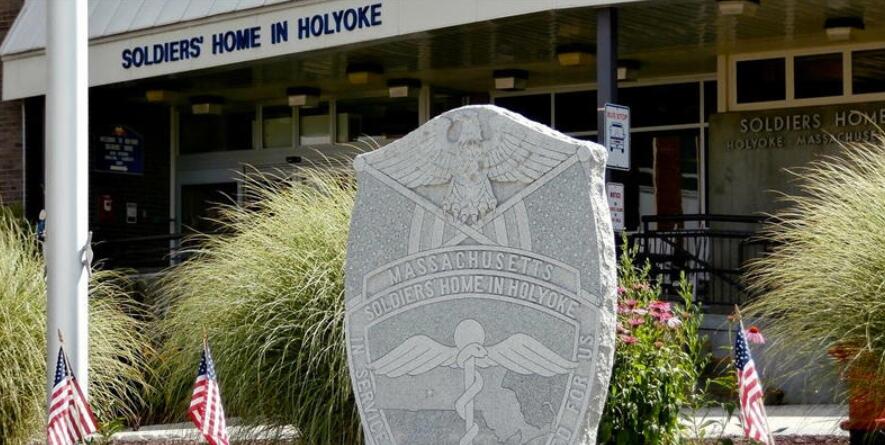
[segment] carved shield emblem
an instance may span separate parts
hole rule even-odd
[[[615,279],[613,238],[604,187],[605,150],[596,144],[571,138],[494,106],[470,106],[444,113],[395,143],[357,158],[358,194],[351,225],[346,274],[346,323],[348,355],[353,387],[367,443],[376,445],[457,444],[595,444],[595,431],[606,395],[614,344]]]

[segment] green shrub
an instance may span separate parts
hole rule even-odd
[[[0,444],[21,444],[41,436],[45,417],[46,387],[46,289],[44,275],[44,262],[37,243],[29,228],[6,212],[0,211]],[[92,276],[90,306],[90,400],[100,421],[109,421],[122,417],[134,422],[142,401],[139,395],[144,388],[146,355],[149,351],[140,320],[135,317],[144,312],[128,297],[126,280],[117,273],[99,272]]]
[[[880,382],[885,382],[885,141],[881,136],[873,143],[847,145],[840,156],[822,159],[794,172],[800,179],[801,194],[786,197],[787,208],[774,216],[774,221],[762,235],[775,246],[770,254],[753,263],[746,279],[752,291],[760,296],[745,311],[746,316],[763,318],[770,341],[768,348],[780,357],[782,365],[789,368],[808,367],[813,363],[826,364],[828,370],[835,369],[824,355],[835,348],[840,349],[850,370],[867,374],[867,385],[871,373],[878,373]],[[856,365],[861,369],[851,370]]]
[[[599,430],[599,442],[607,444],[674,444],[680,441],[680,409],[691,402],[702,370],[706,364],[708,355],[703,352],[699,331],[701,316],[699,307],[693,303],[691,289],[683,275],[679,285],[679,294],[683,301],[679,304],[661,301],[661,287],[649,283],[649,266],[637,267],[635,263],[636,248],[630,248],[626,242],[619,262],[618,315],[618,337],[611,383]]]
[[[222,235],[203,236],[193,258],[170,272],[160,285],[158,311],[166,315],[157,328],[162,340],[159,374],[163,387],[160,420],[183,421],[199,358],[201,341],[205,332],[211,344],[225,407],[230,417],[239,417],[246,425],[296,426],[307,444],[360,444],[359,420],[355,409],[345,355],[344,332],[343,266],[354,188],[349,178],[310,169],[298,171],[301,179],[263,178],[246,182],[247,205],[220,208]]]

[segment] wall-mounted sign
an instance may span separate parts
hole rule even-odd
[[[101,171],[118,173],[143,174],[143,139],[138,133],[122,125],[116,125],[106,134],[99,136],[99,159],[96,168]]]
[[[822,156],[837,154],[843,150],[840,143],[873,142],[880,132],[877,127],[885,127],[885,102],[849,104],[716,114],[710,118],[710,138],[708,161],[709,180],[708,191],[710,213],[748,215],[774,212],[785,204],[774,191],[791,194],[801,193],[795,175],[787,174],[786,170],[806,165]]]
[[[626,170],[630,170],[630,111],[629,107],[613,104],[605,104],[604,110],[605,122],[605,142],[604,146],[608,149],[608,158],[607,167],[613,169]]]
[[[610,182],[606,184],[606,188],[613,229],[616,233],[625,230],[624,191],[624,184]]]

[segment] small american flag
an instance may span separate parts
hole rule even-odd
[[[60,346],[54,382],[50,398],[47,432],[47,444],[52,445],[72,445],[84,440],[97,431],[97,421],[75,377],[68,364],[62,347]]]
[[[214,363],[208,345],[204,343],[198,374],[194,387],[188,415],[210,445],[229,445],[224,410],[222,404]]]
[[[769,427],[764,405],[764,392],[750,352],[742,323],[738,329],[734,350],[738,384],[741,418],[744,432],[747,437],[764,444],[773,445],[774,440]]]

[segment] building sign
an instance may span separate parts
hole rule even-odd
[[[119,125],[112,128],[108,134],[99,137],[99,149],[100,157],[97,168],[101,171],[120,173],[143,174],[143,139],[139,134],[124,126]]]
[[[334,10],[276,21],[261,25],[232,29],[225,29],[205,35],[195,35],[171,41],[165,41],[147,45],[140,45],[124,48],[121,52],[121,66],[125,69],[137,69],[143,67],[200,58],[207,54],[217,55],[258,49],[265,45],[290,45],[302,40],[322,37],[376,27],[382,25],[382,2]]]
[[[786,169],[801,167],[822,156],[837,154],[842,150],[840,143],[873,141],[879,132],[876,127],[885,125],[885,102],[851,104],[718,114],[711,117],[708,167],[709,175],[708,197],[710,213],[748,215],[776,211],[782,204],[776,192],[799,193],[795,176],[786,173]]]
[[[629,107],[612,104],[606,104],[604,109],[605,123],[605,142],[604,146],[608,149],[608,157],[607,168],[623,170],[630,170],[630,111]]]
[[[606,188],[613,229],[616,232],[622,232],[625,228],[625,222],[624,199],[625,193],[624,188],[624,184],[610,182],[606,184]]]

